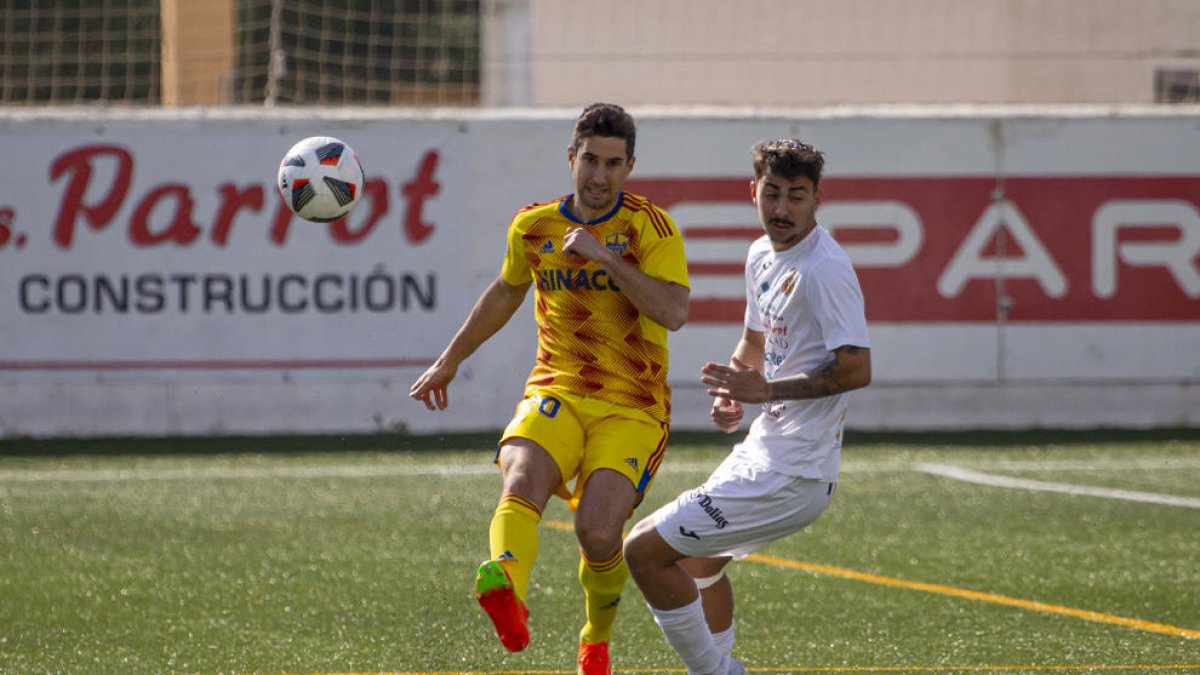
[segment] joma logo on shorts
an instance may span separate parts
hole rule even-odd
[[[721,529],[728,525],[728,521],[724,516],[720,508],[714,505],[712,499],[707,495],[702,493],[697,493],[699,498],[697,502],[702,508],[716,524],[718,529]]]

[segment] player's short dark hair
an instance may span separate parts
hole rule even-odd
[[[583,139],[594,136],[620,138],[625,140],[627,159],[634,157],[636,137],[636,125],[632,117],[619,105],[608,103],[593,103],[586,106],[576,121],[571,142],[571,148],[577,150]]]
[[[796,139],[782,138],[758,142],[751,148],[755,180],[761,179],[763,175],[769,172],[789,180],[793,180],[799,177],[807,177],[812,181],[814,188],[819,186],[824,163],[824,154],[810,145]]]

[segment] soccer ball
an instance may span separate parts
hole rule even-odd
[[[299,141],[287,151],[279,167],[277,185],[284,201],[295,214],[309,221],[323,223],[334,221],[346,216],[360,200],[364,180],[362,167],[356,152],[346,143],[333,137],[315,136]]]

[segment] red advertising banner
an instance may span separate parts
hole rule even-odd
[[[1200,176],[1079,176],[961,177],[830,177],[821,182],[823,201],[817,219],[841,241],[855,263],[867,301],[868,319],[877,322],[1025,322],[1200,321]],[[656,178],[630,180],[627,189],[647,196],[669,211],[684,204],[693,209],[750,204],[747,178]],[[735,291],[715,295],[693,294],[692,322],[741,322],[744,300]],[[733,240],[747,244],[761,234],[756,222],[693,225],[677,222],[689,243]],[[693,280],[742,278],[742,258],[689,260]]]

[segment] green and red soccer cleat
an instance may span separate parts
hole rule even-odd
[[[477,601],[491,620],[502,644],[510,652],[522,651],[528,644],[530,640],[527,623],[528,612],[524,603],[516,594],[510,577],[499,561],[491,560],[482,563],[478,568],[475,584],[475,593]]]

